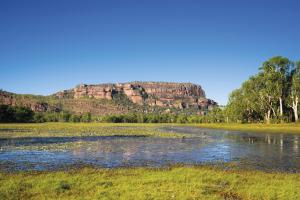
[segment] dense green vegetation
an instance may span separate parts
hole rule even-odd
[[[147,114],[139,113],[134,113],[114,115],[96,116],[92,116],[89,112],[81,114],[73,114],[69,112],[65,111],[57,112],[33,112],[30,108],[22,107],[16,107],[5,105],[0,105],[0,122],[35,122],[39,123],[44,122],[96,122],[119,123],[200,123],[219,122],[224,121],[224,117],[220,109],[216,109],[203,116],[197,115],[181,114],[161,113],[151,113]]]
[[[6,105],[0,105],[0,122],[32,122],[34,119],[34,113],[30,108],[22,107],[14,107]]]
[[[226,170],[210,167],[183,167],[160,168],[159,169],[143,168],[105,169],[95,169],[89,168],[77,169],[66,171],[44,172],[38,172],[0,173],[0,199],[237,199],[300,199],[300,174],[272,173],[268,173],[253,171],[231,170]]]
[[[268,123],[275,122],[284,122],[298,121],[298,111],[300,92],[300,62],[292,62],[287,58],[279,56],[272,58],[265,62],[263,64],[259,69],[259,73],[251,77],[241,85],[242,87],[232,92],[229,99],[229,102],[224,112],[227,121],[238,122],[264,122]]]
[[[224,117],[221,110],[217,108],[211,111],[206,115],[200,115],[178,114],[167,114],[169,113],[161,114],[135,114],[137,113],[118,115],[110,115],[102,117],[97,118],[96,122],[97,121],[102,122],[123,123],[207,123],[220,122],[224,121]]]

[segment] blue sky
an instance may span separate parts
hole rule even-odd
[[[41,94],[50,94],[63,89],[71,88],[80,83],[93,83],[139,81],[156,81],[189,82],[200,84],[205,90],[208,97],[213,99],[221,104],[225,104],[229,93],[236,88],[251,75],[257,73],[258,68],[262,62],[272,56],[281,55],[288,57],[293,60],[300,60],[300,1],[296,0],[185,0],[120,0],[98,1],[86,0],[42,0],[30,1],[0,0],[0,88],[11,92]]]

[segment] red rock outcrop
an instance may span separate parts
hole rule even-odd
[[[49,96],[26,95],[22,95],[6,92],[0,90],[0,104],[3,104],[15,106],[25,106],[30,108],[34,111],[40,112],[53,111],[58,112],[64,110],[79,113],[90,112],[97,115],[113,114],[133,112],[155,112],[158,110],[168,110],[170,113],[173,107],[176,111],[181,110],[188,109],[194,113],[203,114],[205,110],[210,110],[217,105],[214,101],[206,98],[203,89],[198,85],[190,83],[178,83],[156,82],[130,82],[128,83],[106,84],[89,85],[85,84],[79,85],[72,89],[64,90]]]
[[[82,84],[77,86],[72,90],[74,94],[73,95],[74,99],[82,98],[86,98],[105,99],[109,100],[113,99],[114,95],[119,94],[124,94],[130,100],[134,103],[141,105],[145,105],[165,107],[174,107],[182,109],[193,107],[198,108],[206,108],[210,109],[217,104],[213,101],[205,98],[205,93],[202,88],[198,85],[190,83],[178,83],[156,82],[128,82],[130,83],[112,84],[104,84],[92,85]],[[62,93],[58,93],[55,95],[61,98],[63,95]]]

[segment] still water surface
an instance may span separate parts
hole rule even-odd
[[[299,135],[285,134],[276,134],[248,133],[218,130],[212,130],[189,127],[165,127],[164,131],[176,132],[180,133],[191,134],[191,137],[179,138],[127,137],[99,136],[75,137],[27,138],[5,139],[0,139],[0,170],[10,171],[19,170],[50,170],[85,165],[90,165],[100,167],[146,166],[160,166],[179,163],[190,164],[217,164],[230,162],[240,168],[246,168],[257,169],[267,171],[279,171],[300,172]]]

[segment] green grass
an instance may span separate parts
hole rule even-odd
[[[296,124],[292,123],[288,124],[234,124],[219,123],[211,124],[146,124],[112,123],[59,123],[44,123],[12,124],[0,124],[0,138],[27,137],[57,137],[80,136],[114,136],[118,135],[131,136],[137,135],[138,136],[165,137],[189,137],[190,135],[186,134],[162,131],[160,128],[167,126],[190,126],[202,128],[221,129],[228,130],[263,133],[285,133],[300,134],[300,124]]]
[[[162,127],[167,126],[190,126],[202,128],[221,129],[228,130],[249,132],[266,133],[283,133],[300,134],[300,124],[269,124],[271,125],[263,124],[228,124],[224,123],[212,124],[147,124],[113,123],[46,123],[0,124],[0,138],[32,137],[61,137],[84,136],[135,136],[158,137],[167,137],[171,138],[182,137],[190,137],[191,135],[187,134],[163,131]]]
[[[0,199],[209,199],[296,199],[300,199],[300,174],[268,173],[253,171],[239,171],[231,170],[227,171],[215,168],[205,166],[199,167],[194,167],[180,166],[182,167],[162,168],[157,169],[141,168],[107,169],[97,169],[89,168],[77,169],[66,171],[42,172],[0,173]]]
[[[195,126],[204,128],[221,129],[227,130],[242,131],[248,132],[267,133],[285,133],[296,134],[300,134],[300,123],[279,124],[240,124],[234,123],[236,124],[228,123],[230,124],[224,123],[213,123],[211,124],[197,124],[192,126]]]
[[[29,137],[61,137],[84,136],[135,136],[158,137],[168,137],[172,138],[181,137],[189,137],[188,134],[175,133],[169,132],[165,132],[160,129],[163,125],[159,124],[130,124],[96,123],[27,123],[29,124],[23,123],[24,124],[18,123],[20,124],[0,124],[0,138],[6,138]]]

